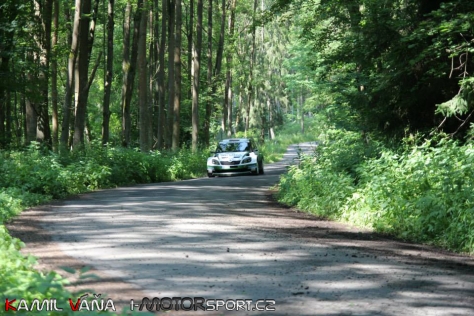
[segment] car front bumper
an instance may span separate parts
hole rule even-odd
[[[248,163],[250,164],[232,165],[207,165],[207,172],[211,174],[218,175],[229,175],[233,174],[250,173],[255,173],[257,170],[257,163]]]

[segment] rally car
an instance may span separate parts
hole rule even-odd
[[[207,174],[209,177],[213,177],[217,175],[227,175],[251,173],[252,174],[264,174],[263,155],[260,154],[253,140],[245,138],[239,138],[237,139],[225,139],[219,142],[215,151],[212,156],[207,159]]]

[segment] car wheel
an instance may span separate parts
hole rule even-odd
[[[264,170],[263,161],[260,163],[259,170],[259,174],[264,174]]]
[[[252,171],[253,176],[254,175],[256,175],[260,174],[260,165],[257,161],[257,166],[255,171]]]
[[[212,173],[209,173],[208,171],[207,175],[210,179],[211,178],[216,176]]]

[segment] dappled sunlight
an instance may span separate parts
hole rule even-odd
[[[285,163],[278,166],[266,166],[267,175],[243,176],[188,180],[174,183],[153,184],[88,193],[74,200],[68,200],[42,209],[42,226],[47,230],[63,252],[100,271],[111,279],[119,278],[140,288],[150,297],[179,296],[200,296],[212,298],[276,299],[277,310],[273,315],[399,315],[423,315],[436,314],[440,306],[460,315],[474,306],[474,274],[453,272],[449,275],[443,267],[438,267],[436,262],[413,260],[423,249],[408,245],[387,248],[387,243],[369,231],[361,231],[282,208],[274,207],[268,188],[278,180],[278,175],[285,170]],[[84,280],[84,284],[95,285],[96,280]]]

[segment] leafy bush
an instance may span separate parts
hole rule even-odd
[[[403,146],[396,150],[386,148],[379,144],[372,142],[368,143],[357,134],[345,131],[333,131],[328,133],[328,140],[322,143],[314,156],[305,158],[299,166],[291,168],[288,174],[281,178],[279,186],[279,200],[284,203],[297,206],[318,215],[345,221],[410,240],[431,243],[454,250],[474,253],[474,245],[474,144],[468,144],[461,146],[454,141],[441,136],[421,143]]]
[[[3,280],[0,283],[0,291],[2,294],[2,300],[4,303],[6,298],[22,298],[31,303],[35,298],[40,300],[45,299],[55,298],[59,301],[66,302],[68,298],[73,297],[70,293],[64,290],[64,285],[66,281],[54,272],[45,275],[33,269],[35,261],[34,257],[23,257],[19,251],[23,244],[20,240],[11,237],[4,225],[0,225],[0,278]],[[38,315],[55,315],[44,311]],[[68,314],[66,308],[62,314]]]
[[[15,188],[0,188],[0,225],[2,224],[14,216],[18,215],[21,211],[27,207],[40,204],[48,200],[50,196],[44,196],[44,195],[26,192],[21,189]]]
[[[177,153],[159,152],[142,153],[137,150],[120,148],[104,148],[100,146],[91,147],[80,153],[68,153],[61,155],[49,152],[44,152],[32,145],[28,150],[13,152],[0,152],[0,172],[3,176],[0,180],[0,188],[14,188],[30,194],[38,194],[50,198],[62,198],[69,195],[97,189],[125,185],[176,180],[202,176],[205,171],[206,151],[195,153],[183,149]]]

